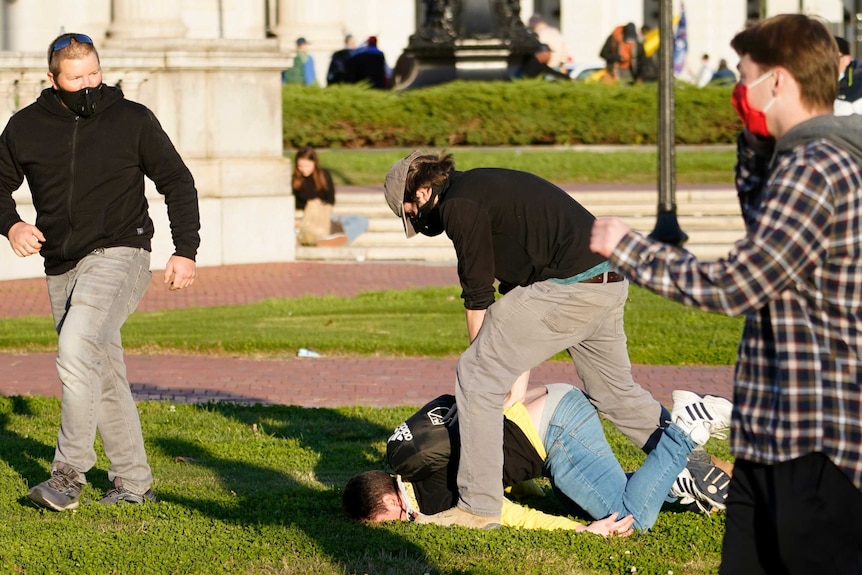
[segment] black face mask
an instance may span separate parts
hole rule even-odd
[[[448,187],[448,181],[442,185],[431,187],[431,194],[427,202],[417,208],[417,213],[416,217],[412,218],[411,222],[416,232],[431,237],[441,234],[444,230],[442,219],[440,215],[439,202],[435,203],[435,199],[439,197]]]
[[[102,94],[101,90],[103,83],[95,88],[86,88],[73,92],[69,92],[59,88],[55,89],[59,98],[72,112],[79,116],[88,117],[94,113],[101,99]]]
[[[443,223],[440,214],[439,206],[435,206],[426,210],[419,209],[416,217],[411,220],[414,230],[420,234],[433,237],[441,234],[444,230]]]

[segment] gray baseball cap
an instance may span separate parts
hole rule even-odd
[[[410,166],[415,159],[423,155],[420,150],[416,150],[408,156],[400,160],[394,164],[387,174],[384,183],[384,191],[386,200],[390,208],[396,216],[401,217],[404,227],[406,237],[410,238],[416,235],[416,232],[403,211],[404,194],[407,176]]]

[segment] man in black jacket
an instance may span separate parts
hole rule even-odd
[[[385,180],[385,196],[390,207],[403,222],[406,235],[435,235],[445,231],[455,247],[470,344],[458,361],[456,393],[462,441],[458,479],[459,505],[432,517],[438,523],[480,527],[499,524],[503,493],[499,478],[503,462],[501,413],[505,407],[523,399],[530,369],[564,349],[570,353],[592,403],[637,445],[647,451],[653,449],[670,415],[649,393],[633,381],[623,325],[624,306],[628,292],[628,281],[612,269],[607,259],[589,251],[589,236],[594,216],[560,188],[533,174],[498,168],[479,168],[464,172],[455,171],[451,155],[427,155],[417,151],[393,165]],[[503,297],[495,301],[495,279]]]
[[[124,99],[121,90],[103,84],[98,53],[88,35],[66,33],[56,38],[48,47],[50,88],[45,89],[34,103],[12,116],[0,138],[0,230],[18,256],[43,255],[55,327],[59,335],[57,365],[63,386],[61,422],[50,478],[32,488],[27,496],[38,504],[57,511],[77,508],[87,472],[97,461],[93,443],[98,429],[111,464],[107,474],[114,487],[99,501],[103,503],[154,501],[151,470],[147,462],[139,418],[126,375],[120,329],[142,297],[150,281],[150,249],[154,229],[144,192],[144,175],[153,180],[167,205],[175,251],[166,264],[164,280],[171,291],[192,286],[196,271],[195,258],[199,243],[199,208],[193,178],[152,112],[142,105]],[[27,178],[37,216],[35,225],[22,221],[11,195]]]

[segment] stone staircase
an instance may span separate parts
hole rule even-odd
[[[364,214],[369,220],[369,229],[347,247],[297,247],[296,255],[297,261],[417,261],[452,263],[456,259],[454,249],[445,234],[432,238],[417,236],[408,240],[404,236],[401,221],[394,216],[384,201],[381,189],[343,186],[338,188],[335,214]],[[679,225],[689,238],[684,247],[702,259],[713,259],[725,255],[735,242],[745,235],[735,190],[729,186],[678,187],[675,195]],[[596,216],[619,216],[634,230],[648,235],[655,227],[658,198],[657,190],[642,188],[569,190],[570,194]]]

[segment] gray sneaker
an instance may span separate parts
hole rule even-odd
[[[37,504],[54,511],[62,511],[78,508],[83,484],[77,481],[78,477],[77,472],[70,468],[59,468],[52,471],[51,478],[33,487],[28,494],[28,498]]]
[[[106,504],[111,505],[123,502],[134,504],[139,504],[147,502],[154,503],[158,500],[153,492],[150,488],[143,494],[136,494],[120,486],[112,489],[107,492],[104,497],[99,500],[99,504]]]

